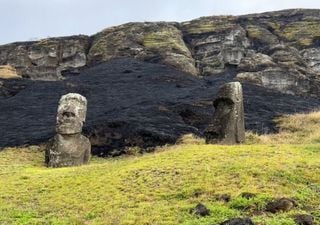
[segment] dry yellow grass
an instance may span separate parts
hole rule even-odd
[[[15,68],[9,65],[0,65],[0,78],[7,79],[14,79],[21,78],[21,76],[17,74],[17,72]]]
[[[271,144],[299,144],[316,143],[320,143],[320,111],[316,111],[308,113],[303,113],[291,115],[286,115],[275,120],[279,129],[279,133],[274,134],[258,135],[251,132],[247,132],[247,139],[248,143]]]

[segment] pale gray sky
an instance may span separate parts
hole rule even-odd
[[[203,16],[229,14],[236,15],[269,11],[293,8],[320,8],[320,0],[0,0],[0,44],[18,41],[24,41],[36,38],[41,38],[79,34],[84,34],[91,35],[107,27],[128,22],[145,21],[184,21],[189,20]]]

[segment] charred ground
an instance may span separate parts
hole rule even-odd
[[[2,84],[0,100],[0,127],[1,147],[43,143],[53,136],[55,132],[55,118],[58,101],[61,95],[71,92],[76,92],[88,97],[88,112],[84,132],[91,140],[94,154],[103,156],[110,155],[118,155],[124,153],[127,147],[137,146],[146,149],[169,143],[175,143],[178,138],[187,133],[193,133],[200,136],[212,117],[214,111],[212,103],[219,86],[234,79],[236,72],[235,68],[229,67],[224,74],[207,77],[198,77],[178,71],[169,66],[149,63],[127,58],[108,61],[83,70],[78,76],[66,76],[66,80],[60,81],[2,80]],[[260,133],[273,132],[277,130],[272,120],[279,115],[317,109],[320,105],[320,99],[308,97],[300,97],[269,90],[260,86],[244,83],[244,92],[246,128]]]

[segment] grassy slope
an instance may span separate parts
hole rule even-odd
[[[320,223],[320,144],[315,137],[314,142],[306,138],[310,144],[275,144],[263,136],[264,144],[231,146],[206,145],[199,141],[185,139],[183,143],[175,146],[165,147],[151,154],[113,159],[106,159],[94,158],[90,165],[79,167],[55,169],[46,168],[43,164],[43,152],[41,147],[10,149],[0,152],[0,224],[182,224],[186,225],[207,224],[217,224],[229,218],[237,216],[251,216],[257,224],[278,225],[294,224],[291,216],[297,213],[312,213]],[[294,197],[298,203],[298,207],[289,213],[270,214],[263,211],[267,201],[277,197]],[[210,208],[212,215],[202,218],[198,218],[188,212],[193,207],[200,201]],[[252,192],[258,194],[256,198],[249,200],[239,197],[242,192]],[[232,198],[230,202],[225,203],[216,199],[219,194],[230,194]],[[320,122],[320,114],[319,120],[315,119],[306,128]],[[297,133],[284,128],[283,132],[291,133],[292,137]],[[282,127],[290,123],[286,120],[282,120]],[[309,116],[304,119],[309,120]]]

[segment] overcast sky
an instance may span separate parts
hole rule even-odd
[[[128,22],[145,21],[184,21],[203,16],[228,14],[229,15],[236,15],[292,8],[320,8],[320,0],[0,0],[0,25],[1,29],[0,34],[0,44],[18,41],[32,40],[36,38],[41,38],[79,34],[84,34],[91,35],[107,27]]]

